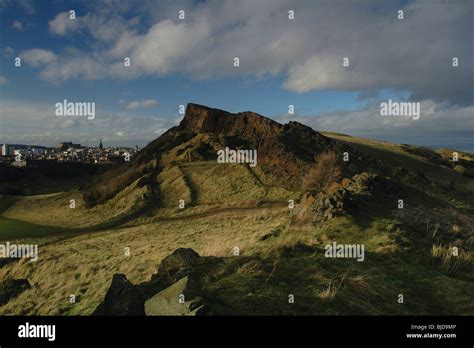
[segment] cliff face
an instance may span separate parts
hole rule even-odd
[[[184,131],[196,133],[210,133],[223,134],[229,136],[256,137],[268,137],[277,135],[282,130],[282,125],[272,120],[252,112],[246,112],[235,114],[230,113],[222,110],[210,108],[195,104],[188,104],[184,119],[180,122],[180,127]]]
[[[291,120],[288,124],[283,125],[256,113],[250,112],[243,112],[235,114],[221,110],[195,104],[188,104],[185,115],[178,128],[181,132],[195,134],[201,134],[205,133],[222,135],[229,138],[241,138],[245,139],[257,147],[265,147],[265,144],[271,143],[290,151],[308,151],[311,153],[299,153],[304,157],[308,156],[313,157],[314,153],[324,149],[325,147],[334,145],[334,142],[309,127]]]

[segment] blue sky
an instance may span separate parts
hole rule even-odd
[[[371,1],[287,1],[283,0],[191,1],[64,1],[0,0],[0,142],[51,145],[59,141],[74,141],[93,146],[101,138],[110,145],[144,145],[178,122],[182,115],[177,114],[179,105],[194,102],[235,112],[251,110],[282,122],[294,119],[314,128],[395,141],[447,146],[468,144],[474,133],[473,114],[473,40],[472,33],[473,1],[453,1],[448,5],[440,1],[387,1],[383,3]],[[419,121],[383,119],[377,116],[379,103],[388,99],[421,102],[422,116]],[[62,100],[96,102],[96,116],[94,120],[54,118],[54,104]],[[453,56],[460,57],[460,66],[455,69],[450,65]],[[131,57],[131,67],[123,68],[123,57]],[[22,67],[14,67],[14,57],[22,57]],[[342,59],[349,56],[351,66],[342,68]],[[178,18],[178,10],[186,11],[185,21]],[[295,105],[295,115],[288,115],[289,104]],[[238,55],[241,67],[233,67],[233,59]],[[295,10],[295,19],[288,20],[288,10]],[[396,14],[401,9],[406,17],[400,21]],[[75,10],[76,18],[71,20],[68,12]]]

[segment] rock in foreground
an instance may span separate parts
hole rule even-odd
[[[144,315],[143,296],[139,288],[135,286],[122,274],[114,274],[111,285],[105,296],[103,302],[98,306],[93,315]]]
[[[193,280],[186,276],[164,290],[158,293],[145,302],[145,315],[152,315],[162,316],[169,315],[196,315],[204,306],[200,297],[195,295],[199,294],[197,286]]]
[[[93,315],[193,315],[200,314],[206,308],[204,298],[204,291],[201,285],[201,277],[205,276],[212,267],[220,262],[217,258],[209,257],[202,257],[192,249],[180,248],[162,260],[156,274],[153,275],[150,281],[135,286],[122,274],[115,274],[103,301],[94,312]]]

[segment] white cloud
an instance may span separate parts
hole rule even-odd
[[[127,104],[126,107],[127,110],[135,110],[140,109],[151,108],[157,105],[157,101],[154,99],[149,99],[145,100],[141,100],[143,101],[138,100],[132,101]]]
[[[69,32],[77,30],[79,27],[77,23],[77,19],[70,19],[70,12],[62,12],[57,15],[54,19],[49,22],[49,29],[52,33],[60,36],[64,36]]]
[[[56,61],[57,57],[54,52],[38,48],[33,48],[35,49],[31,49],[21,52],[20,56],[26,63],[36,67],[48,65]]]
[[[144,75],[182,74],[195,78],[216,78],[226,76],[254,76],[259,78],[282,73],[284,88],[300,93],[316,90],[375,90],[383,88],[409,90],[416,99],[432,99],[466,105],[473,104],[472,82],[474,78],[472,36],[470,17],[474,11],[469,1],[454,2],[415,0],[401,7],[395,0],[374,6],[374,1],[349,1],[339,2],[321,1],[255,0],[224,1],[186,2],[181,3],[144,1],[136,4],[114,1],[103,3],[81,17],[70,20],[67,13],[58,14],[49,24],[52,33],[65,36],[76,31],[90,35],[93,39],[89,51],[75,53],[65,52],[58,53],[62,58],[52,66],[46,64],[41,74],[46,80],[59,81],[78,77],[86,79],[115,78],[134,78]],[[186,21],[179,21],[176,14],[179,9],[186,10]],[[398,20],[396,16],[399,8],[405,10],[405,20]],[[455,55],[461,62],[458,68],[452,68],[451,60]],[[342,57],[348,57],[351,65],[347,68],[342,68]],[[123,67],[123,57],[131,57],[131,67]],[[295,20],[288,20],[288,9],[295,10]],[[234,56],[240,58],[240,68],[233,67]],[[125,13],[140,14],[129,20]]]
[[[69,56],[61,55],[58,60],[45,65],[45,67],[41,73],[41,77],[52,82],[58,82],[78,77],[82,77],[88,80],[94,80],[102,78],[104,75],[104,62],[98,60],[87,56]]]
[[[123,131],[119,131],[119,132],[114,133],[115,135],[120,137],[124,136],[125,133]]]
[[[23,26],[21,22],[16,20],[14,22],[13,20],[12,26],[15,30],[20,31],[24,30],[23,29]]]
[[[74,19],[70,19],[70,12],[63,12],[58,14],[57,14],[53,20],[49,21],[49,29],[52,34],[60,36],[66,36],[69,34],[77,32],[84,32],[90,35],[97,40],[105,42],[116,40],[121,33],[128,28],[139,24],[139,18],[133,18],[129,20],[123,18],[115,15],[111,12],[106,14],[88,13],[83,16],[76,15]]]

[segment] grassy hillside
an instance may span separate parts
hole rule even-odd
[[[246,254],[264,232],[282,222],[287,213],[285,208],[277,210],[265,208],[250,211],[240,211],[228,213],[217,213],[210,217],[193,219],[185,218],[169,222],[162,222],[101,232],[86,234],[53,243],[40,248],[40,258],[35,264],[24,261],[16,262],[0,268],[0,279],[7,277],[28,278],[33,287],[0,309],[1,314],[90,314],[106,293],[112,274],[123,271],[134,282],[147,281],[155,271],[161,259],[178,247],[191,247],[204,255],[231,256],[234,246],[240,246],[242,254]],[[79,302],[73,306],[67,302],[70,293],[79,294]],[[130,247],[131,257],[125,257],[124,247]]]
[[[402,145],[354,137],[335,133],[323,133],[329,137],[341,141],[361,151],[386,162],[393,167],[399,167],[421,173],[429,179],[445,188],[449,188],[449,184],[452,182],[455,189],[450,193],[459,198],[474,205],[474,182],[473,178],[462,175],[451,167],[452,162],[447,156],[454,151],[444,151],[445,156],[438,155],[437,151]],[[474,162],[474,155],[465,154],[460,157],[467,162]],[[419,149],[419,151],[413,151],[413,149]]]
[[[170,136],[159,141],[169,152],[158,154],[152,164],[142,152],[135,161],[144,166],[136,170],[131,184],[125,185],[131,177],[122,169],[116,169],[125,176],[116,176],[122,186],[105,185],[100,197],[109,197],[88,207],[79,189],[44,195],[5,197],[1,198],[0,239],[44,236],[38,262],[17,261],[0,266],[0,280],[8,278],[27,278],[33,286],[0,308],[0,314],[91,314],[104,296],[114,273],[124,273],[135,284],[149,280],[163,258],[179,247],[192,248],[201,255],[221,257],[223,263],[207,277],[203,285],[214,314],[312,314],[316,315],[387,314],[474,314],[474,279],[472,274],[474,254],[474,179],[454,169],[440,153],[407,146],[373,141],[331,133],[326,136],[340,142],[358,156],[370,156],[370,161],[355,159],[349,172],[373,171],[378,174],[382,188],[372,187],[353,197],[357,209],[350,213],[336,214],[319,224],[303,223],[296,218],[304,203],[305,192],[301,189],[290,188],[273,179],[275,174],[263,165],[252,168],[242,164],[220,164],[206,158],[206,149],[193,137],[177,140]],[[365,260],[325,258],[324,246],[333,242],[365,245]],[[398,198],[404,198],[405,209],[397,209]],[[49,234],[63,231],[62,238],[51,239]],[[74,305],[67,301],[70,294],[76,294],[77,301]],[[294,209],[287,207],[290,199],[298,203]],[[69,208],[70,199],[76,199],[76,209]],[[462,154],[464,162],[473,160],[468,154]],[[180,198],[186,202],[184,210],[178,206]],[[455,258],[451,253],[454,246],[460,250]],[[295,295],[295,303],[288,303],[289,294]],[[397,302],[399,294],[404,295],[404,303]],[[130,256],[125,256],[125,248],[130,248]],[[212,144],[213,138],[206,137],[207,144]]]
[[[468,267],[450,275],[431,253],[431,244],[428,240],[421,247],[412,241],[408,230],[400,229],[398,219],[374,220],[367,226],[359,226],[358,222],[339,217],[320,229],[287,227],[288,208],[256,208],[252,210],[234,211],[214,214],[203,218],[184,218],[168,222],[164,221],[140,226],[87,234],[50,244],[41,248],[41,259],[36,263],[19,262],[0,269],[0,279],[9,276],[29,279],[35,286],[1,308],[2,314],[90,314],[105,294],[113,273],[124,273],[134,283],[146,282],[156,270],[159,261],[178,247],[191,247],[201,254],[224,257],[227,261],[222,273],[207,284],[210,297],[215,301],[214,309],[223,314],[474,314],[472,298],[474,283]],[[343,259],[325,259],[322,245],[332,241],[343,243],[366,243],[366,262]],[[269,231],[281,229],[279,236],[262,241],[262,237]],[[72,305],[66,301],[70,293],[78,294],[79,303]],[[295,294],[296,305],[289,305],[287,301],[288,294]],[[404,294],[406,305],[397,304],[398,293]],[[125,257],[124,247],[130,247],[131,257]],[[234,256],[234,247],[240,248],[240,256]]]
[[[9,208],[4,211],[3,216],[8,218],[22,220],[43,225],[73,228],[79,228],[88,227],[101,224],[115,217],[125,215],[141,203],[143,194],[147,192],[146,186],[140,188],[135,181],[134,183],[103,204],[97,205],[91,208],[87,208],[84,202],[82,193],[76,190],[45,195],[29,196],[23,196],[16,199]],[[74,200],[75,207],[71,209],[71,200]]]

